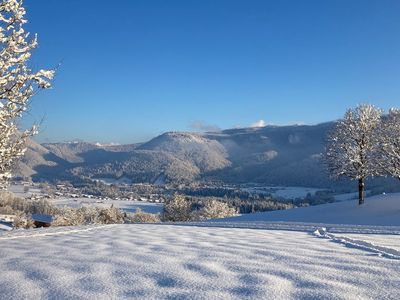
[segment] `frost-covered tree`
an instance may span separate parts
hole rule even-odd
[[[400,179],[400,109],[391,109],[388,115],[382,118],[381,129],[379,133],[380,149],[379,165],[380,165],[382,174],[391,176]]]
[[[137,223],[155,223],[160,222],[160,218],[159,214],[154,214],[143,212],[139,207],[135,212],[134,214],[129,214],[126,218],[126,219],[128,222]]]
[[[190,221],[191,217],[191,203],[185,199],[186,198],[182,195],[176,194],[174,197],[165,203],[163,211],[163,220],[166,221],[178,222],[181,221]]]
[[[333,177],[347,177],[353,180],[358,180],[359,200],[359,204],[363,204],[365,195],[365,179],[370,176],[379,175],[379,169],[377,163],[378,131],[381,120],[382,111],[374,106],[368,104],[364,104],[356,107],[357,108],[347,110],[343,119],[338,121],[334,129],[328,136],[327,144],[325,154],[325,160],[328,170]]]
[[[205,202],[203,207],[199,210],[192,213],[192,219],[197,220],[204,220],[211,219],[224,218],[233,216],[237,214],[237,212],[235,208],[229,206],[227,203],[213,199]]]
[[[26,110],[30,99],[40,89],[45,89],[50,87],[50,80],[53,78],[54,72],[50,70],[46,70],[32,71],[28,65],[31,53],[37,46],[37,37],[30,37],[28,32],[23,29],[26,22],[25,15],[25,11],[22,0],[0,0],[0,114],[0,185],[4,185],[11,176],[11,168],[15,159],[23,155],[26,148],[26,141],[28,137],[36,133],[37,129],[35,126],[22,132],[18,126],[18,121]]]

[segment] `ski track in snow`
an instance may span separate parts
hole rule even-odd
[[[383,246],[361,239],[356,239],[349,237],[337,235],[333,233],[344,233],[357,234],[362,237],[369,234],[390,235],[400,235],[400,226],[366,226],[331,224],[311,223],[289,222],[265,222],[261,221],[257,222],[214,222],[206,221],[204,222],[168,223],[156,224],[146,224],[151,226],[164,225],[199,227],[206,227],[229,228],[267,230],[292,231],[308,232],[318,237],[329,239],[337,243],[343,244],[347,246],[374,253],[382,257],[400,260],[400,251],[392,248]],[[0,234],[0,241],[4,240],[24,238],[49,236],[70,234],[88,232],[86,231],[100,230],[107,227],[116,226],[115,223],[110,225],[96,225],[76,227],[60,227],[42,228],[30,230],[17,230]]]
[[[265,222],[261,221],[257,222],[205,222],[178,223],[181,226],[213,227],[224,228],[239,228],[265,230],[296,231],[312,233],[315,236],[329,239],[337,243],[343,244],[348,247],[352,247],[374,253],[382,257],[400,260],[400,250],[394,249],[389,247],[383,246],[364,240],[333,234],[334,233],[343,233],[358,234],[358,236],[367,238],[369,234],[374,234],[395,236],[399,235],[400,240],[400,226],[377,226],[333,224],[290,222]]]
[[[393,259],[400,260],[400,251],[395,249],[383,246],[376,245],[372,243],[365,240],[354,239],[349,237],[336,235],[331,233],[327,232],[325,226],[314,231],[313,235],[320,238],[324,238],[329,239],[337,243],[343,244],[348,247],[351,247],[371,252],[383,257]]]
[[[371,234],[400,235],[400,226],[387,226],[365,225],[330,224],[322,223],[294,222],[264,221],[258,221],[250,222],[246,221],[234,222],[232,221],[224,222],[222,218],[221,221],[212,221],[172,223],[162,223],[165,224],[171,224],[183,226],[215,227],[228,228],[242,228],[253,229],[276,230],[299,231],[312,232],[317,229],[323,227],[327,228],[328,231],[334,233],[346,233]]]

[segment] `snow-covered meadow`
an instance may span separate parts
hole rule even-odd
[[[393,194],[368,198],[364,206],[359,206],[355,200],[291,210],[252,214],[212,221],[169,224],[129,224],[71,227],[55,227],[44,229],[20,230],[0,233],[0,283],[1,299],[125,299],[130,298],[155,299],[400,299],[400,194]]]
[[[307,232],[276,230],[264,230],[144,224],[140,225],[112,225],[95,227],[57,228],[9,233],[0,237],[0,287],[2,299],[104,299],[131,298],[154,299],[329,299],[398,299],[400,295],[400,261],[383,257],[364,250],[345,246],[327,239],[321,239]]]
[[[87,207],[93,206],[102,207],[106,208],[112,206],[116,207],[124,211],[132,213],[136,212],[138,208],[147,213],[151,213],[156,214],[161,212],[163,208],[163,204],[161,203],[148,202],[131,200],[98,199],[94,198],[80,198],[62,197],[58,197],[53,199],[48,199],[51,203],[59,207],[70,207],[77,208],[86,206]]]
[[[289,222],[300,222],[313,223],[336,224],[369,225],[392,226],[400,226],[400,193],[388,194],[368,197],[363,205],[360,206],[356,200],[346,201],[293,209],[287,210],[281,210],[269,212],[264,212],[252,214],[244,214],[240,216],[218,220],[224,222],[250,222],[263,221],[274,222],[278,221]]]
[[[323,189],[313,188],[309,187],[289,186],[256,186],[243,188],[241,189],[250,193],[261,194],[265,194],[270,195],[278,199],[294,200],[294,199],[306,197],[308,194],[313,195],[319,191],[323,191]]]

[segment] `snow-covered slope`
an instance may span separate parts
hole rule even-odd
[[[227,159],[227,153],[225,147],[217,141],[205,138],[205,137],[199,134],[179,132],[168,132],[157,137],[139,147],[140,150],[162,151],[163,152],[172,153],[175,157],[193,164],[202,172],[207,172],[222,169],[230,165],[230,163]]]
[[[339,224],[370,225],[395,226],[400,226],[400,193],[389,194],[376,196],[365,199],[365,204],[360,206],[356,200],[341,202],[288,210],[276,211],[243,215],[235,217],[218,220],[221,222],[244,222],[267,221],[299,222],[312,223]]]
[[[316,237],[306,232],[254,230],[248,229],[208,228],[145,224],[141,225],[114,225],[98,227],[64,228],[15,232],[0,236],[0,299],[125,299],[129,298],[146,299],[400,299],[400,261],[379,256],[372,253]]]
[[[393,194],[367,198],[365,206],[358,206],[356,201],[351,201],[298,209],[248,215],[216,221],[171,225],[165,224],[135,224],[76,227],[56,227],[43,229],[0,232],[0,299],[7,299],[146,299],[400,299],[400,225],[400,194]],[[331,223],[327,230],[317,223]]]

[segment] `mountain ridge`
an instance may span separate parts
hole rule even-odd
[[[320,160],[326,134],[332,128],[334,121],[313,125],[288,125],[282,126],[272,125],[254,128],[238,128],[219,131],[202,133],[173,131],[164,133],[144,143],[121,145],[102,145],[85,142],[63,143],[46,143],[40,144],[30,141],[26,155],[19,163],[16,169],[18,175],[22,177],[30,177],[34,180],[53,180],[66,177],[76,178],[127,177],[134,182],[146,182],[153,183],[161,178],[163,182],[179,183],[184,182],[215,180],[230,183],[256,182],[262,184],[324,187],[332,183],[326,174]]]

